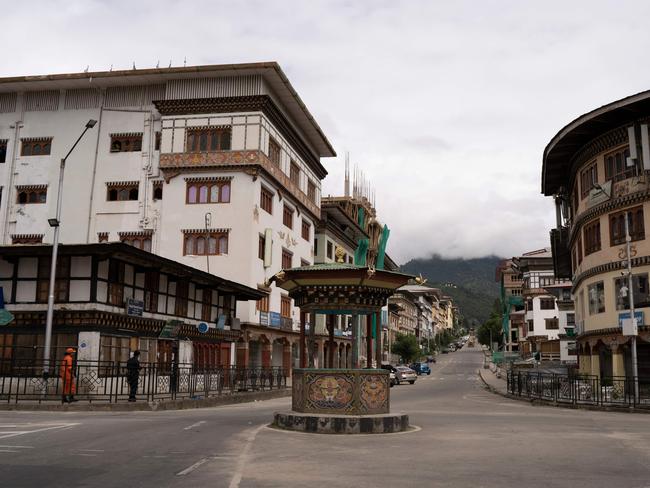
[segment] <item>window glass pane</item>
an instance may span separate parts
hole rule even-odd
[[[208,146],[207,145],[207,134],[204,132],[203,131],[200,135],[200,139],[199,150],[202,151],[206,151]]]
[[[196,240],[196,254],[201,255],[205,254],[205,238],[203,237],[198,237]]]
[[[50,145],[49,143],[45,143],[43,147],[43,154],[49,155],[50,153]]]
[[[150,252],[151,250],[152,243],[150,238],[148,238],[143,241],[143,249],[146,251]]]
[[[219,201],[218,192],[219,194],[219,189],[218,185],[215,184],[210,187],[210,202],[214,203]]]
[[[228,240],[226,236],[223,236],[219,238],[219,254],[227,254],[228,250]]]
[[[185,253],[186,255],[193,254],[193,252],[194,238],[190,236],[187,236],[185,240]]]
[[[190,132],[188,132],[187,139],[187,151],[193,151],[194,139],[194,134]]]
[[[32,154],[35,155],[40,155],[41,153],[41,148],[40,144],[35,144],[33,145]]]
[[[45,203],[46,201],[46,197],[47,193],[44,191],[40,192],[39,191],[38,197],[39,197],[38,199],[40,203]]]
[[[188,203],[196,203],[197,201],[197,187],[193,185],[189,187],[188,194]]]
[[[218,138],[219,134],[218,131],[211,131],[210,134],[211,135],[210,140],[210,150],[215,152],[218,148]]]
[[[208,199],[208,187],[204,185],[200,187],[199,196],[199,202],[202,203],[207,203]]]
[[[218,254],[217,253],[217,239],[214,237],[209,237],[208,242],[208,253],[212,255]]]
[[[599,282],[588,286],[589,310],[589,314],[596,314],[605,312],[604,286],[603,282]]]
[[[119,191],[119,197],[118,199],[122,201],[128,200],[128,190],[124,189],[123,189]]]
[[[29,193],[29,202],[32,203],[36,203],[37,201],[37,193],[32,191],[32,192]]]
[[[23,155],[27,155],[27,156],[31,155],[31,145],[28,143],[23,143],[22,149],[23,147],[22,153]]]
[[[223,184],[221,188],[221,202],[226,202],[226,203],[230,201],[230,184]]]

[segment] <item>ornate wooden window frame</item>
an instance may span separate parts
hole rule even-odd
[[[110,135],[110,153],[131,152],[138,152],[142,151],[142,145],[143,133],[114,133]]]
[[[229,229],[185,229],[181,231],[183,234],[183,255],[227,255],[229,242]]]
[[[134,231],[128,232],[117,232],[121,242],[126,244],[151,253],[152,245],[152,241],[153,231]]]
[[[232,130],[231,126],[205,126],[201,127],[190,127],[186,128],[185,139],[185,152],[190,153],[200,153],[207,152],[226,151],[231,149]]]
[[[186,204],[223,204],[230,203],[232,192],[232,177],[214,177],[212,178],[186,178]]]
[[[51,154],[51,149],[53,137],[40,137],[38,138],[21,138],[21,156],[47,156]]]
[[[121,201],[139,201],[139,182],[135,181],[123,181],[119,182],[106,182],[107,191],[106,196],[106,201],[110,202]]]
[[[15,187],[16,191],[16,204],[43,204],[47,202],[47,193],[48,185],[18,185]]]
[[[41,244],[44,234],[11,234],[12,244]]]

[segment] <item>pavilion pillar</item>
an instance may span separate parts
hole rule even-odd
[[[354,369],[358,369],[359,367],[359,330],[359,321],[360,317],[356,314],[352,316],[352,333],[351,337],[352,347],[352,355],[350,368]]]
[[[271,368],[271,362],[272,348],[273,346],[271,341],[266,341],[261,343],[261,354],[262,368]]]
[[[300,368],[307,368],[307,359],[305,347],[305,342],[306,338],[305,336],[306,316],[306,312],[300,310],[300,325],[299,348],[299,362]]]
[[[373,351],[372,344],[372,313],[366,315],[366,368],[368,369],[372,368]]]
[[[328,350],[328,358],[327,367],[334,368],[334,353],[335,349],[334,338],[334,327],[337,315],[327,315],[326,318],[328,326],[329,337]]]
[[[381,320],[381,316],[380,312],[374,312],[376,326],[375,335],[375,353],[376,365],[377,369],[381,368],[382,360],[382,352],[383,354],[382,345],[382,335]]]
[[[309,316],[310,316],[309,340],[308,342],[309,346],[308,359],[308,368],[315,368],[315,355],[317,351],[316,346],[315,336],[316,320],[316,316],[315,312],[310,312]]]

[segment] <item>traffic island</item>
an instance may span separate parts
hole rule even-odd
[[[409,416],[402,413],[389,413],[390,395],[389,372],[385,370],[365,369],[296,369],[293,374],[292,391],[292,412],[275,412],[273,426],[282,429],[303,432],[331,434],[375,434],[402,432],[409,429]]]

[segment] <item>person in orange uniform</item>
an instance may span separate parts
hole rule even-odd
[[[73,355],[76,351],[72,348],[67,348],[60,367],[60,376],[62,383],[62,403],[70,403],[75,401],[74,396],[76,389],[73,365]]]

